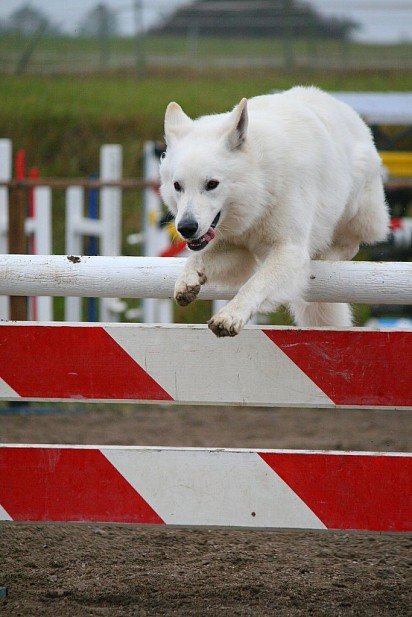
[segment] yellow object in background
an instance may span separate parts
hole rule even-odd
[[[169,222],[167,225],[167,229],[169,233],[170,237],[173,242],[179,240],[181,240],[181,236],[180,235],[177,231],[175,226],[173,222]]]
[[[412,178],[412,152],[390,151],[380,151],[380,155],[384,165],[388,171],[389,175],[392,177],[406,178],[404,177]]]

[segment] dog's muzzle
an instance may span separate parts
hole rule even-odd
[[[202,236],[200,238],[189,241],[187,243],[188,248],[193,251],[199,251],[206,247],[209,243],[215,236],[215,228],[219,222],[220,216],[220,211],[214,219],[208,231]]]

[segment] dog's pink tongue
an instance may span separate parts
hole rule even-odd
[[[210,242],[215,236],[215,231],[211,226],[209,229],[203,237],[208,242]]]

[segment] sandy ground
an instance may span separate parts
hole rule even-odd
[[[404,617],[412,614],[412,605],[408,577],[411,560],[412,537],[403,535],[329,532],[167,529],[109,525],[26,524],[4,523],[0,529],[0,585],[8,586],[8,599],[0,602],[0,613],[14,617],[106,615],[116,616],[177,615],[330,616]],[[402,451],[410,450],[410,421],[406,412],[298,410],[234,408],[193,408],[85,406],[80,409],[43,415],[33,414],[0,415],[0,441],[6,442],[246,447],[271,448],[311,448]]]

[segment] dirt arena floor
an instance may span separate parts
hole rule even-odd
[[[412,600],[408,578],[410,573],[412,537],[394,534],[281,531],[198,530],[143,528],[131,526],[3,523],[0,528],[0,586],[7,586],[9,594],[6,600],[0,600],[0,614],[15,617],[51,617],[181,615],[282,617],[333,616],[407,617],[412,614]],[[29,414],[0,415],[0,441],[6,442],[243,447],[274,448],[311,448],[403,451],[410,450],[410,422],[406,412],[298,410],[231,408],[192,408],[85,406],[81,409],[41,415]]]

